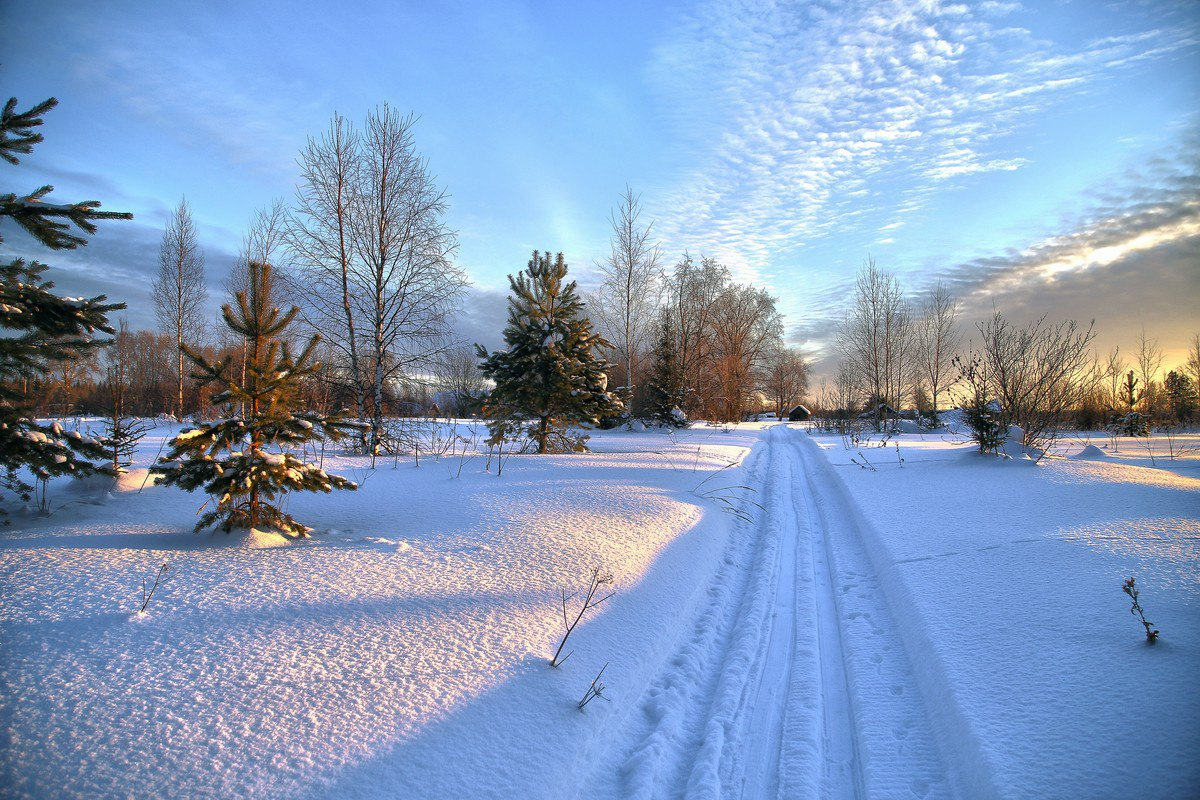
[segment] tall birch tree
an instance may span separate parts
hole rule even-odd
[[[372,409],[369,448],[378,454],[382,441],[385,388],[402,378],[412,378],[416,370],[429,367],[435,358],[451,345],[450,317],[466,285],[466,277],[450,260],[457,249],[457,235],[443,221],[449,203],[445,190],[437,186],[425,160],[417,153],[413,133],[415,116],[402,116],[385,105],[368,114],[362,134],[358,178],[350,225],[358,275],[360,314],[365,331],[371,370]]]
[[[366,415],[366,388],[360,355],[360,346],[354,298],[358,289],[354,240],[351,223],[361,168],[360,137],[355,127],[342,116],[335,114],[327,130],[318,138],[310,137],[298,160],[303,178],[296,190],[296,203],[288,230],[288,241],[295,262],[294,283],[302,300],[302,318],[313,328],[323,334],[326,346],[336,353],[343,366],[334,370],[351,396],[355,415],[360,418]]]
[[[203,311],[207,295],[203,272],[204,255],[199,245],[197,231],[185,198],[180,200],[164,231],[160,247],[160,267],[157,279],[153,282],[152,293],[157,319],[161,330],[174,338],[176,346],[175,368],[177,385],[176,406],[177,415],[182,418],[184,411],[184,396],[185,374],[184,369],[185,347],[197,345],[204,332]]]
[[[609,256],[600,266],[602,283],[592,305],[605,337],[613,343],[619,366],[624,374],[620,390],[632,416],[633,386],[642,355],[646,349],[661,291],[659,245],[652,240],[653,223],[642,223],[640,197],[627,186],[619,206],[609,215],[612,231]]]

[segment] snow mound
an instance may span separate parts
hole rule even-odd
[[[149,474],[149,468],[133,468],[122,472],[117,478],[114,490],[120,492],[138,491],[145,487],[149,487],[157,484],[157,478]]]
[[[1043,451],[1039,448],[1023,445],[1024,432],[1019,426],[1013,425],[1008,428],[1007,437],[994,454],[990,453],[980,453],[977,447],[973,447],[962,453],[961,458],[962,462],[978,463],[982,460],[990,460],[994,463],[1005,463],[1033,465],[1042,457]]]
[[[101,504],[107,500],[115,484],[115,479],[111,476],[99,473],[73,478],[64,488],[64,494],[82,502]]]
[[[276,531],[253,528],[247,531],[235,532],[231,534],[242,539],[241,544],[248,549],[262,549],[280,547],[289,544],[293,539]]]
[[[286,546],[298,540],[274,530],[253,528],[254,529],[234,528],[229,533],[217,527],[207,532],[202,530],[199,534],[202,540],[206,535],[209,543],[207,547],[218,549],[225,548],[237,550],[251,550],[270,549]]]
[[[1044,454],[1041,449],[1023,444],[1024,438],[1024,431],[1019,425],[1009,425],[1006,441],[998,448],[998,452],[1014,462],[1022,462],[1035,463]]]
[[[1089,444],[1078,453],[1070,457],[1077,460],[1093,460],[1108,459],[1109,455],[1093,444]]]

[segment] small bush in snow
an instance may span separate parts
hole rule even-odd
[[[1136,411],[1131,411],[1124,413],[1117,413],[1112,416],[1111,427],[1115,434],[1130,437],[1147,437],[1150,433],[1150,419],[1145,415]]]
[[[1138,616],[1145,629],[1146,637],[1149,643],[1154,643],[1157,639],[1159,632],[1157,629],[1153,629],[1153,623],[1146,619],[1138,598],[1139,592],[1135,584],[1135,578],[1131,577],[1123,582],[1123,591],[1132,598],[1132,605],[1130,611],[1132,615]]]
[[[586,613],[614,595],[615,591],[610,592],[602,597],[595,599],[601,587],[613,584],[613,577],[611,573],[602,573],[600,567],[594,567],[592,571],[582,604],[574,620],[570,621],[568,617],[567,602],[578,594],[577,592],[567,595],[565,589],[561,590],[562,615],[565,632],[555,653],[550,662],[552,667],[561,666],[573,652],[573,650],[560,658],[561,653],[570,635]]]
[[[607,688],[600,680],[604,671],[608,667],[607,661],[593,680],[578,704],[578,708],[582,711],[586,705],[594,699],[599,698],[608,701],[608,698],[603,696],[603,692]]]
[[[996,452],[1007,441],[1008,429],[1001,421],[1001,409],[997,401],[988,399],[989,386],[979,355],[972,355],[969,361],[965,361],[958,355],[951,361],[959,368],[959,382],[966,386],[966,395],[963,399],[962,408],[964,420],[971,431],[970,437],[978,446],[981,453]]]

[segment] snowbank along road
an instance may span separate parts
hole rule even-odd
[[[697,618],[628,719],[617,758],[601,759],[600,770],[615,767],[620,779],[611,796],[786,798],[950,797],[986,787],[966,787],[943,760],[929,709],[918,687],[911,660],[869,560],[857,514],[840,481],[809,436],[781,424],[768,430],[747,465],[755,513],[739,527]]]

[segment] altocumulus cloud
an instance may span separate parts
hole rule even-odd
[[[893,229],[957,179],[980,173],[1021,169],[1026,159],[1004,150],[1004,139],[1052,104],[1093,89],[1097,78],[1196,44],[1188,29],[1160,28],[1086,42],[1065,53],[1006,20],[1016,3],[912,3],[899,0],[847,0],[843,2],[708,2],[685,18],[674,36],[659,47],[652,73],[664,96],[668,123],[680,130],[694,160],[656,206],[662,236],[674,248],[702,249],[728,263],[743,280],[769,280],[780,258],[821,237],[878,229],[874,219],[884,215]]]

